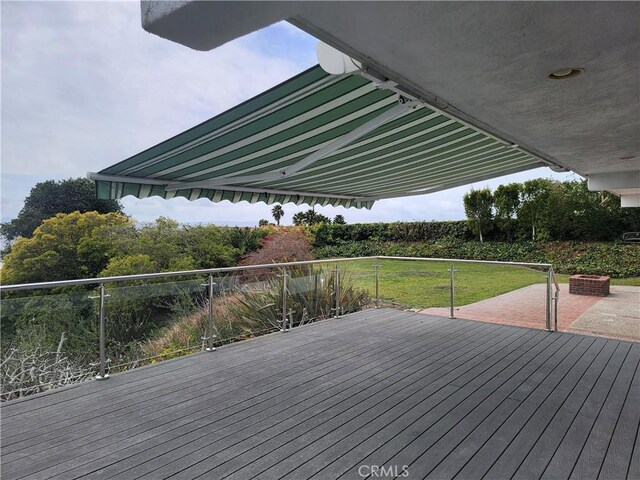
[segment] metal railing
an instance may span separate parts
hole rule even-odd
[[[445,262],[449,264],[449,308],[450,318],[455,318],[456,286],[455,266],[461,263],[495,265],[534,268],[546,272],[546,281],[545,326],[547,331],[557,331],[559,287],[551,264],[541,263],[509,262],[412,257],[374,256],[368,257],[342,258],[219,268],[96,278],[0,286],[0,293],[78,286],[86,286],[97,285],[99,295],[90,297],[98,300],[99,371],[96,379],[105,379],[109,376],[107,371],[106,332],[105,324],[107,320],[105,312],[106,299],[109,295],[106,291],[105,285],[114,283],[193,276],[207,276],[207,282],[201,285],[206,288],[208,302],[207,315],[207,333],[202,339],[207,351],[214,351],[216,342],[219,341],[214,320],[214,305],[215,275],[264,270],[276,270],[280,272],[282,291],[281,317],[277,321],[280,332],[286,332],[294,327],[292,312],[288,311],[287,297],[292,279],[290,272],[296,267],[323,265],[335,265],[333,272],[335,295],[332,317],[340,317],[345,308],[341,304],[341,270],[339,265],[345,262],[368,260],[375,260],[373,267],[375,279],[374,290],[374,297],[369,300],[379,309],[381,302],[380,291],[381,261],[434,262]],[[555,295],[553,290],[555,284]]]
[[[548,271],[548,275],[555,288],[552,297],[548,286],[547,291],[547,304],[553,303],[553,331],[558,331],[558,305],[560,292],[560,288],[554,271],[552,267],[549,267]],[[551,314],[548,308],[547,313],[547,330],[551,330],[550,320],[549,319]]]
[[[545,269],[547,278],[545,327],[547,331],[557,331],[559,291],[560,291],[553,269],[552,264],[544,263],[511,262],[459,259],[426,258],[420,257],[405,257],[383,256],[376,256],[377,262],[381,259],[390,260],[433,262],[450,262],[450,318],[455,318],[455,263],[462,263],[511,266]],[[552,288],[552,283],[555,287],[555,293]],[[376,276],[378,276],[378,269],[376,269]]]

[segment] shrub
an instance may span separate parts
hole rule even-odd
[[[375,241],[421,242],[432,241],[448,237],[464,240],[473,237],[466,221],[443,221],[441,222],[406,222],[384,223],[365,223],[344,225],[340,224],[322,224],[310,228],[311,233],[315,235],[314,246],[320,248],[327,246],[339,245],[343,242],[377,240]]]
[[[257,265],[286,262],[312,260],[314,257],[312,249],[308,239],[301,230],[281,230],[268,235],[262,242],[262,248],[245,256],[241,261],[239,265]]]

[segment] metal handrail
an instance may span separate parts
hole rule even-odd
[[[142,274],[82,279],[9,285],[0,286],[0,292],[18,291],[81,285],[87,285],[139,280],[162,278],[176,276],[199,275],[207,275],[217,273],[227,273],[227,272],[296,266],[331,263],[371,259],[376,257],[367,257],[339,258],[334,259],[316,260],[253,265],[195,270],[180,271],[174,272],[163,272],[148,274]]]
[[[408,257],[380,256],[368,256],[366,257],[336,258],[332,259],[301,261],[229,267],[171,272],[161,272],[149,274],[142,274],[82,279],[7,285],[0,286],[0,292],[41,289],[81,285],[88,285],[138,280],[163,278],[175,276],[199,275],[208,275],[216,273],[225,273],[229,272],[270,268],[280,268],[292,266],[297,266],[343,262],[372,259],[443,262],[473,263],[517,266],[551,268],[552,264],[542,263],[509,262],[460,259],[438,258]]]
[[[427,261],[438,262],[474,263],[483,264],[506,265],[514,266],[537,267],[550,268],[553,264],[543,263],[510,262],[498,261],[475,260],[467,259],[435,258],[415,257],[406,257],[384,256],[377,256],[368,258],[373,258],[393,260]]]
[[[554,331],[558,332],[558,308],[560,289],[554,270],[551,267],[549,270],[552,281],[555,287],[555,293],[553,298],[554,308],[553,319],[554,317]]]
[[[552,268],[551,271],[552,280],[555,286],[556,290],[559,290],[559,284],[558,284],[555,272]]]

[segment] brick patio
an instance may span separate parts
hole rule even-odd
[[[546,284],[535,284],[502,295],[461,307],[456,310],[456,318],[474,320],[533,328],[545,328],[545,306]],[[560,284],[558,329],[565,332],[572,323],[603,298],[578,295],[569,295],[569,284]],[[449,316],[449,308],[430,308],[420,311],[422,313],[445,316]]]

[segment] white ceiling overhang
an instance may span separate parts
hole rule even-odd
[[[142,1],[143,27],[151,32],[200,50],[207,50],[280,20],[285,19],[357,60],[370,69],[400,85],[414,97],[486,132],[521,146],[538,157],[586,176],[639,170],[640,157],[640,2],[230,2],[174,2]],[[581,68],[585,73],[565,80],[550,80],[546,76],[561,68]],[[599,188],[616,190],[599,181]],[[640,195],[640,184],[633,190]]]

